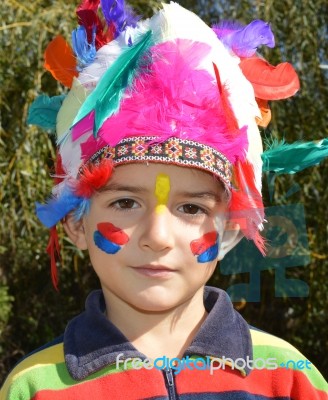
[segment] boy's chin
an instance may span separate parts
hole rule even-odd
[[[182,294],[176,291],[163,289],[164,288],[152,288],[140,293],[136,294],[130,304],[134,309],[144,313],[165,313],[173,311],[179,308],[179,309],[183,308],[189,304],[191,299],[194,296],[190,293]]]

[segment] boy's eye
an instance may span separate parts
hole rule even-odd
[[[138,208],[139,206],[139,205],[135,200],[127,198],[122,199],[118,200],[111,204],[112,207],[120,209],[131,209]]]
[[[201,207],[198,206],[194,204],[185,204],[180,207],[179,206],[179,211],[182,211],[183,213],[195,215],[198,214],[206,214],[206,210]]]

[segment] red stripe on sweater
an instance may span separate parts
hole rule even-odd
[[[91,380],[80,382],[77,381],[75,385],[66,389],[52,390],[42,390],[35,394],[32,400],[88,400],[92,399],[131,400],[139,400],[143,398],[162,396],[167,396],[167,392],[164,381],[163,375],[156,370],[150,370],[142,369],[140,370],[130,370],[122,372],[110,374],[104,377],[96,378]]]
[[[321,400],[327,400],[327,394],[323,391],[314,388],[304,373],[297,371],[283,369],[269,370],[253,370],[247,377],[243,377],[237,370],[232,370],[227,368],[226,370],[215,370],[212,376],[209,370],[183,370],[176,377],[176,385],[178,393],[182,394],[187,393],[216,392],[216,393],[234,391],[244,391],[253,394],[265,396],[269,398],[280,397],[286,397],[302,399]]]

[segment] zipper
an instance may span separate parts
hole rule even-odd
[[[176,394],[174,376],[171,368],[165,368],[163,371],[165,382],[166,386],[168,390],[169,399],[172,400],[177,400],[178,398]]]

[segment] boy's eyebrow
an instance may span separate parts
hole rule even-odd
[[[147,191],[147,189],[143,187],[139,186],[135,186],[124,184],[115,183],[111,183],[98,189],[98,193],[108,192],[121,191],[125,191],[135,193],[143,193]]]
[[[197,198],[207,198],[212,199],[218,202],[219,202],[223,199],[221,199],[221,195],[213,191],[204,191],[194,192],[184,191],[178,193],[180,197]]]
[[[109,183],[109,184],[99,189],[98,188],[98,193],[109,192],[115,192],[117,191],[137,193],[145,193],[149,190],[141,186],[116,183]],[[200,198],[198,199],[205,198],[215,200],[216,202],[220,202],[222,200],[221,195],[213,191],[209,191],[205,190],[206,191],[193,192],[195,191],[180,191],[176,194],[181,197],[192,198]]]

